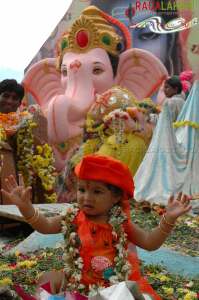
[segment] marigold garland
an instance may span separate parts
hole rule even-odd
[[[1,123],[0,125],[0,141],[2,142],[3,141],[4,142],[6,140],[7,136],[3,126],[2,125]]]
[[[34,180],[34,174],[32,166],[32,158],[34,154],[34,144],[32,130],[34,128],[37,126],[35,122],[33,122],[31,118],[26,120],[25,119],[20,129],[18,130],[17,135],[17,158],[18,156],[17,165],[18,171],[22,173],[24,180],[26,186],[31,185],[33,184]]]
[[[184,126],[189,126],[194,128],[195,129],[199,129],[199,123],[194,122],[187,120],[182,121],[174,122],[173,125],[174,128],[178,128]]]
[[[45,198],[46,202],[51,203],[55,203],[57,199],[56,192],[52,193],[53,189],[55,185],[56,178],[55,174],[54,161],[53,153],[51,148],[48,144],[40,145],[35,148],[34,143],[33,130],[37,125],[33,120],[33,115],[27,112],[15,112],[17,113],[0,114],[0,141],[5,143],[10,133],[14,134],[17,130],[17,167],[18,171],[22,173],[24,180],[26,186],[30,185],[34,185],[37,175],[41,180],[41,184],[44,189],[45,193]],[[1,168],[1,163],[2,159],[0,157],[0,170]]]
[[[52,149],[48,144],[40,145],[34,149],[33,135],[32,129],[38,125],[31,119],[29,119],[24,122],[24,126],[19,129],[17,136],[17,153],[19,158],[18,163],[18,170],[22,172],[24,179],[26,185],[32,185],[35,180],[35,174],[41,179],[42,186],[45,191],[45,199],[47,203],[52,203],[56,202],[57,198],[56,193],[49,194],[49,192],[52,192],[55,185],[56,178],[55,176],[54,159]]]
[[[32,160],[32,165],[34,172],[38,175],[41,180],[42,184],[43,187],[46,192],[45,194],[45,198],[47,203],[52,203],[56,202],[57,198],[57,196],[55,192],[51,194],[48,194],[48,192],[52,192],[54,188],[55,184],[56,177],[55,176],[55,169],[53,165],[54,164],[54,160],[52,148],[47,144],[43,144],[45,145],[40,145],[36,147],[36,151],[37,153],[33,155]]]

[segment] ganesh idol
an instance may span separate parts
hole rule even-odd
[[[162,82],[167,76],[167,72],[163,64],[152,54],[147,51],[135,48],[131,48],[131,36],[127,28],[120,22],[94,6],[88,6],[81,14],[68,31],[64,33],[56,47],[57,51],[57,57],[42,60],[33,65],[26,73],[23,81],[26,91],[32,94],[37,102],[40,106],[48,121],[48,138],[53,147],[56,159],[56,166],[58,171],[62,170],[66,163],[71,157],[82,142],[83,132],[88,112],[95,103],[98,97],[115,86],[127,89],[132,94],[136,101],[140,101],[151,96],[158,89]]]

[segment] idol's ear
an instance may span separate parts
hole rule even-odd
[[[22,83],[25,89],[28,93],[32,94],[38,104],[41,106],[42,110],[45,110],[52,98],[58,94],[64,94],[64,90],[61,84],[61,74],[56,68],[56,58],[48,58],[40,61],[31,66],[31,68],[26,72]]]
[[[162,83],[164,79],[168,77],[168,73],[165,67],[159,59],[149,52],[141,49],[134,48],[126,51],[121,54],[120,57],[117,74],[115,81],[116,84],[126,88],[130,90],[139,101],[145,98],[150,97],[156,92]]]

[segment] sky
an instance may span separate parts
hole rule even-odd
[[[23,71],[30,62],[66,12],[72,1],[73,0],[1,0],[0,3],[1,10],[0,23],[0,81],[7,78],[14,78],[20,82],[23,77]]]

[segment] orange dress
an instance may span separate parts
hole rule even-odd
[[[104,270],[109,269],[114,266],[114,259],[116,254],[116,250],[114,246],[117,241],[118,240],[114,240],[112,233],[112,226],[109,224],[99,224],[91,221],[87,219],[84,213],[80,211],[73,222],[77,225],[77,230],[81,243],[80,254],[84,262],[84,266],[82,272],[82,283],[87,286],[97,283],[105,287],[111,286],[109,280],[104,279]],[[132,266],[132,271],[129,276],[129,280],[136,281],[139,286],[142,293],[146,293],[150,295],[153,299],[158,300],[162,300],[156,293],[144,277],[141,276],[139,265],[139,261],[136,253],[130,252],[128,258],[129,261]],[[129,243],[132,242],[132,232],[128,232],[128,230],[125,230],[129,238]]]

